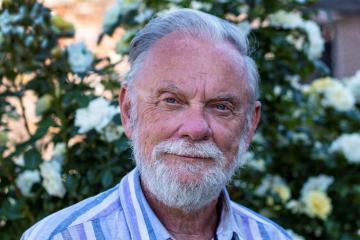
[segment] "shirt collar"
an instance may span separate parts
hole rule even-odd
[[[119,194],[125,217],[129,230],[132,239],[151,239],[163,240],[172,239],[172,237],[157,217],[151,208],[144,195],[141,188],[139,170],[135,168],[121,180],[119,187]],[[224,189],[220,196],[221,215],[219,224],[216,231],[217,239],[232,239],[235,233],[238,237],[238,239],[244,239],[242,232],[243,232],[235,221],[228,192]]]
[[[243,232],[244,232],[240,225],[236,222],[232,207],[231,206],[231,201],[228,193],[225,187],[220,196],[221,212],[220,220],[216,233],[218,239],[245,239]],[[234,238],[234,235],[238,236],[236,237],[238,238]]]

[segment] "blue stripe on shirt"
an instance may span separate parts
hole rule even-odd
[[[129,216],[126,217],[128,217],[130,221],[129,226],[130,231],[134,238],[135,239],[141,239],[140,234],[138,227],[139,227],[137,222],[136,215],[133,203],[131,201],[131,195],[129,187],[128,178],[129,175],[127,175],[123,180],[123,191],[126,203],[127,211],[129,212]]]
[[[64,220],[60,223],[50,235],[50,239],[55,235],[60,232],[67,227],[75,220],[80,216],[95,206],[100,203],[107,197],[116,190],[117,190],[117,187],[114,187],[96,197],[95,199],[76,211],[71,214]]]
[[[63,231],[61,233],[63,240],[72,240],[72,238],[70,232],[67,230]]]
[[[101,226],[99,219],[96,219],[92,221],[92,226],[95,234],[96,240],[105,240],[105,237],[103,232]]]
[[[149,219],[145,208],[142,201],[141,196],[141,188],[140,184],[139,175],[138,174],[134,174],[134,185],[137,200],[141,209],[144,219],[148,232],[150,239],[151,240],[156,240],[156,237],[153,228]]]
[[[290,235],[281,227],[278,224],[271,220],[250,209],[244,206],[234,203],[232,203],[238,207],[243,209],[247,211],[256,216],[265,222],[271,225],[272,225],[279,231],[289,239],[292,239],[288,236]],[[246,213],[242,213],[240,210],[236,210],[240,212],[238,213],[244,214]],[[247,215],[249,215],[248,213]],[[256,219],[255,221],[257,221]]]
[[[271,240],[268,233],[265,228],[263,224],[259,222],[257,222],[257,225],[259,229],[261,235],[264,240]]]
[[[250,230],[249,220],[248,217],[241,215],[242,222],[244,227],[242,228],[245,230],[246,238],[248,240],[253,240],[253,237]]]

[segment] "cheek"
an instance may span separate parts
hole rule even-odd
[[[242,126],[241,121],[226,121],[222,122],[214,122],[212,125],[213,130],[214,140],[218,147],[222,150],[225,155],[227,159],[233,160],[234,158],[237,154],[241,137],[242,130]]]
[[[139,125],[138,123],[140,142],[142,143],[142,147],[146,154],[150,157],[153,147],[162,141],[169,139],[176,130],[176,126],[179,124],[176,121],[176,117],[174,117],[174,114],[167,113],[163,113],[159,111],[151,110],[146,110],[139,114]]]

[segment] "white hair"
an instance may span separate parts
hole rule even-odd
[[[250,90],[250,99],[249,104],[252,105],[259,95],[259,89],[258,85],[259,77],[256,65],[255,63],[249,55],[248,45],[246,35],[237,27],[229,22],[212,15],[195,10],[187,9],[180,9],[167,12],[158,16],[152,20],[141,30],[136,34],[130,45],[129,60],[131,66],[126,78],[126,81],[130,89],[135,79],[137,74],[143,65],[146,56],[153,45],[159,40],[168,34],[174,32],[178,32],[190,37],[202,37],[214,42],[228,42],[234,46],[242,57],[243,57],[247,74],[247,80]]]

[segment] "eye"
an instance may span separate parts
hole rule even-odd
[[[216,102],[210,105],[212,110],[215,112],[213,113],[223,116],[230,116],[233,112],[233,107],[231,103],[225,102]]]
[[[176,99],[172,97],[167,97],[169,98],[165,98],[164,100],[166,103],[173,104],[177,103],[177,100]]]
[[[228,110],[228,107],[224,104],[216,104],[216,109],[222,111]]]

